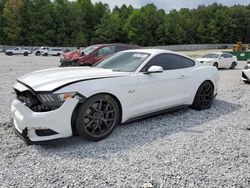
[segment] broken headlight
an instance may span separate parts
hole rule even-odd
[[[48,94],[50,93],[42,94],[38,94],[37,97],[41,103],[42,103],[47,106],[61,106],[67,98],[72,98],[77,94],[73,92],[72,93],[68,93],[54,94]]]

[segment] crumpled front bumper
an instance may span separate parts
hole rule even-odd
[[[79,100],[74,98],[70,98],[65,101],[61,107],[55,110],[46,112],[35,112],[30,109],[23,103],[16,99],[12,102],[11,109],[13,114],[14,124],[17,134],[28,144],[32,144],[41,143],[47,141],[64,138],[72,136],[71,118],[74,110]],[[38,135],[37,132],[43,130],[50,130],[56,134],[42,135]]]

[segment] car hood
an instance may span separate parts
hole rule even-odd
[[[73,50],[75,51],[68,52],[63,54],[63,56],[65,60],[75,60],[79,58],[80,56],[84,56],[81,52],[80,50]]]
[[[131,74],[127,72],[114,72],[110,69],[106,69],[90,67],[71,67],[69,68],[59,68],[47,69],[33,72],[25,75],[17,79],[17,81],[31,88],[35,91],[54,91],[64,85],[67,85],[75,82],[82,81],[105,78],[116,77],[125,76]]]
[[[212,61],[216,59],[214,58],[198,58],[195,60],[202,62]]]

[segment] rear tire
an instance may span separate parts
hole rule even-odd
[[[213,102],[214,96],[214,88],[213,84],[209,81],[206,81],[202,83],[196,93],[195,98],[191,107],[198,110],[204,110],[210,108]]]
[[[73,62],[61,62],[61,65],[59,66],[64,67],[73,66]]]
[[[231,65],[230,69],[235,69],[235,68],[237,64],[236,64],[234,61]]]
[[[14,54],[11,52],[7,52],[6,55],[11,56]]]
[[[28,56],[28,52],[24,52],[23,56]]]
[[[35,54],[36,56],[40,56],[42,54],[40,52],[36,52]]]
[[[118,124],[120,119],[120,109],[118,104],[115,99],[111,96],[107,94],[99,94],[89,98],[83,103],[78,107],[76,118],[76,130],[79,135],[79,136],[89,139],[87,140],[97,141],[101,140],[105,138],[110,135]]]
[[[48,56],[48,53],[44,53],[43,57],[44,56]]]

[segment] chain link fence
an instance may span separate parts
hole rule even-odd
[[[172,45],[164,46],[160,46],[146,47],[149,48],[156,48],[168,50],[177,51],[188,51],[201,50],[214,49],[218,49],[220,48],[225,49],[227,48],[232,49],[233,45],[234,44],[188,44],[186,45]]]
[[[162,46],[158,46],[144,47],[147,48],[156,48],[169,50],[176,51],[186,51],[203,50],[210,49],[227,48],[232,49],[233,44],[186,44],[184,45],[174,45]],[[60,48],[64,51],[69,50],[71,51],[77,49],[77,47],[51,47],[54,48]],[[14,46],[4,45],[0,45],[0,49],[3,51],[7,50],[5,49],[10,49],[16,47]],[[37,48],[41,48],[38,46],[20,46],[26,48],[27,48],[32,51],[36,49]],[[80,47],[83,48],[85,47]]]

